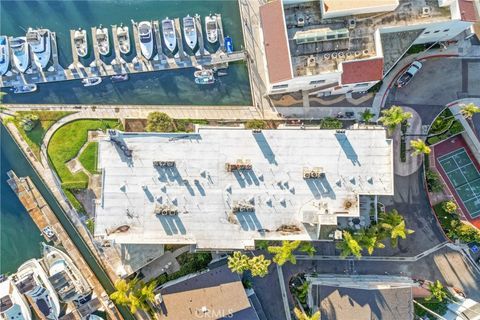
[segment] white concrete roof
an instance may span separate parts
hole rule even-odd
[[[99,167],[103,169],[103,198],[97,203],[96,212],[95,234],[114,240],[118,243],[196,243],[199,248],[235,249],[254,245],[254,239],[315,239],[318,221],[328,221],[333,220],[321,215],[359,216],[358,194],[393,195],[393,177],[392,144],[383,129],[348,130],[344,133],[338,133],[334,130],[302,130],[298,129],[264,130],[260,133],[242,129],[202,128],[195,134],[164,134],[158,133],[122,134],[123,141],[133,153],[132,159],[128,160],[114,143],[107,140],[101,141],[99,147]],[[179,208],[178,216],[155,216],[154,211],[156,204],[169,204]],[[255,212],[231,214],[233,201],[251,201],[255,207]],[[238,159],[249,160],[253,169],[233,172],[226,172],[225,163],[235,163]],[[321,179],[303,179],[304,168],[321,167],[326,176]],[[175,161],[175,168],[154,168],[153,161],[171,161]],[[276,231],[281,225],[292,225],[299,229],[294,233]],[[124,232],[112,232],[121,225],[129,225],[129,229]],[[350,201],[349,208],[345,208],[345,201]]]

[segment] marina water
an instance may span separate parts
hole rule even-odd
[[[242,30],[238,4],[237,0],[200,1],[202,0],[184,1],[97,0],[68,1],[20,0],[10,1],[0,1],[0,34],[11,36],[23,36],[28,27],[45,27],[56,33],[58,43],[60,64],[66,68],[72,63],[69,29],[84,28],[87,32],[90,53],[81,62],[87,67],[93,60],[91,27],[102,25],[108,28],[111,37],[111,25],[123,23],[128,26],[132,37],[131,19],[138,22],[144,20],[161,20],[167,17],[172,18],[198,14],[202,17],[202,28],[205,15],[212,13],[222,13],[224,33],[232,37],[236,50],[241,48],[243,44]],[[20,95],[10,94],[3,98],[5,103],[108,104],[150,104],[175,105],[248,105],[252,103],[247,69],[245,63],[232,63],[227,71],[228,75],[218,78],[216,84],[201,86],[194,83],[193,69],[188,69],[131,74],[129,82],[113,83],[107,78],[99,85],[87,88],[83,87],[80,80],[44,84],[40,84],[37,92]],[[113,58],[113,48],[105,60],[108,64]],[[135,55],[131,53],[125,60],[131,61]]]

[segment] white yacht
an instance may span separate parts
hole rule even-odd
[[[10,39],[10,46],[12,50],[13,56],[12,58],[13,64],[19,72],[23,73],[27,70],[30,61],[29,56],[29,47],[26,40],[26,37],[18,37]]]
[[[175,50],[176,46],[176,36],[175,31],[174,20],[170,19],[167,17],[166,19],[162,20],[162,28],[164,41],[167,48],[172,52]]]
[[[87,33],[86,30],[80,28],[80,29],[76,30],[74,34],[74,42],[77,54],[80,57],[85,57],[88,53]]]
[[[60,310],[60,305],[58,297],[52,285],[49,281],[47,275],[40,264],[36,259],[31,259],[22,264],[19,268],[16,275],[13,278],[15,279],[15,283],[20,293],[26,295],[32,302],[34,309],[38,310],[38,312],[42,314],[40,318],[50,320],[56,320],[59,318]]]
[[[32,318],[30,309],[28,303],[23,295],[19,291],[9,276],[9,278],[3,277],[5,278],[0,279],[0,319],[17,320],[31,320]]]
[[[152,26],[151,22],[147,21],[143,21],[138,24],[138,29],[141,51],[142,55],[148,60],[152,58],[153,52],[153,37]]]
[[[110,50],[109,41],[108,29],[101,26],[100,27],[96,29],[96,39],[98,47],[99,53],[104,56],[108,54]]]
[[[187,15],[187,16],[183,18],[183,28],[184,38],[187,45],[193,50],[197,43],[197,31],[195,21],[195,19],[189,15]]]
[[[46,29],[37,29],[29,28],[26,34],[27,43],[30,45],[33,55],[34,62],[40,69],[45,69],[51,57],[51,34],[50,30]]]
[[[23,84],[25,85],[21,85],[13,87],[13,93],[18,94],[28,93],[35,92],[37,89],[37,85],[35,84]]]
[[[100,84],[102,82],[102,78],[100,77],[90,77],[82,79],[82,83],[84,87],[94,86]]]
[[[8,70],[8,69],[10,62],[10,56],[8,38],[5,36],[0,36],[0,75],[4,75]]]
[[[119,45],[119,51],[124,54],[128,54],[130,51],[130,45],[129,30],[127,26],[123,26],[123,24],[118,27],[117,28],[117,37]]]
[[[83,302],[91,292],[91,289],[87,281],[68,255],[56,248],[42,243],[43,249],[43,263],[48,271],[49,279],[59,296],[60,300],[66,303],[73,301]]]
[[[208,42],[213,43],[217,42],[218,38],[218,27],[217,16],[215,15],[210,15],[205,17],[205,28]]]

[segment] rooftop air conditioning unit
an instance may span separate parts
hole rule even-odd
[[[352,19],[348,19],[348,21],[347,26],[348,24],[348,29],[354,29],[356,26],[356,21],[353,17]]]
[[[427,17],[425,16],[429,16],[431,15],[431,11],[430,7],[426,6],[427,7],[422,7],[422,16]]]
[[[297,18],[297,27],[304,27],[305,23],[305,19],[304,19],[303,15],[299,15]]]
[[[311,177],[311,176],[310,172],[304,172],[303,177],[305,179],[310,179]]]
[[[307,66],[310,67],[315,67],[316,65],[316,60],[315,56],[311,55],[311,57],[310,55],[307,61]]]

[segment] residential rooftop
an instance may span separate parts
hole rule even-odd
[[[264,22],[262,26],[264,30],[264,40],[266,44],[276,43],[280,47],[279,37],[286,35],[279,30],[285,30],[288,41],[288,46],[284,45],[269,54],[268,49],[266,53],[270,72],[270,66],[276,73],[286,75],[291,71],[294,77],[315,75],[323,73],[340,72],[340,66],[341,62],[361,60],[383,56],[381,39],[377,39],[376,30],[391,27],[421,25],[417,30],[410,30],[392,40],[401,42],[392,48],[403,53],[423,30],[422,24],[451,20],[450,5],[458,5],[456,1],[442,1],[446,3],[440,8],[438,0],[364,0],[358,1],[318,0],[314,1],[296,2],[284,1],[282,14],[278,14],[278,6],[281,6],[282,1],[275,1],[264,8],[263,15],[276,16],[276,20],[285,17],[285,25],[272,27],[270,23]],[[284,77],[275,78],[270,77],[271,83],[283,81]],[[290,57],[290,64],[286,64],[287,60],[284,56],[287,52]],[[275,21],[272,17],[269,21]]]
[[[178,280],[171,284],[167,283],[160,291],[162,302],[159,306],[163,313],[158,317],[163,320],[206,319],[231,319],[235,320],[258,319],[257,313],[251,305],[241,281],[239,275],[230,271],[226,265],[219,267],[201,274]]]
[[[318,239],[320,224],[337,225],[337,217],[359,217],[359,195],[393,195],[393,175],[392,144],[384,129],[378,127],[374,129],[337,130],[319,130],[283,129],[255,132],[251,130],[224,128],[201,128],[193,134],[149,133],[118,133],[115,139],[121,143],[113,143],[107,139],[99,142],[99,165],[103,173],[102,197],[96,207],[95,235],[121,243],[196,244],[198,248],[213,249],[238,249],[254,246],[254,239]],[[131,151],[132,157],[128,158],[118,145]],[[163,162],[154,167],[154,160]],[[160,214],[163,209],[167,214]]]

